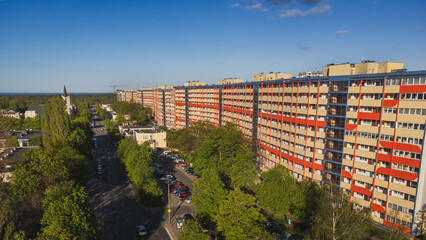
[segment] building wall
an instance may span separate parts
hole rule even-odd
[[[167,147],[166,142],[166,132],[147,133],[141,132],[135,132],[135,139],[139,145],[141,145],[145,142],[148,141],[150,144],[151,148],[155,149],[156,148],[163,148]]]
[[[252,139],[253,135],[253,84],[251,83],[244,84],[232,85],[223,86],[222,93],[222,126],[229,122],[233,123],[240,128],[242,132],[247,139]]]
[[[389,73],[394,70],[403,69],[403,63],[392,62],[388,62],[378,63],[369,61],[365,61],[361,63],[351,64],[352,63],[339,64],[333,64],[323,67],[323,76],[334,76],[349,75],[368,74],[385,73]]]
[[[253,77],[253,82],[268,81],[282,79],[287,79],[292,78],[292,74],[286,73],[276,73],[270,72],[272,73],[267,73],[255,74]]]
[[[358,205],[370,208],[373,221],[392,227],[402,226],[406,232],[410,232],[414,227],[415,214],[426,201],[425,181],[426,177],[426,169],[424,149],[425,143],[426,101],[426,71],[377,74],[302,78],[198,87],[175,87],[173,91],[175,128],[182,128],[200,120],[209,119],[218,126],[230,121],[238,126],[247,138],[251,138],[257,145],[260,170],[265,171],[279,164],[288,168],[293,176],[299,180],[305,179],[337,185],[350,195],[352,201]],[[364,70],[369,68],[369,62]]]

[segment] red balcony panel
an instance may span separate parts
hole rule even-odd
[[[351,190],[365,195],[370,196],[372,195],[371,191],[365,188],[353,185],[351,185]]]
[[[390,174],[391,176],[412,181],[416,180],[418,178],[418,174],[402,171],[397,170],[393,169],[390,169]]]
[[[378,153],[377,155],[377,159],[383,161],[390,162],[392,157],[391,155],[382,154]]]
[[[400,93],[422,93],[426,92],[426,85],[404,85],[400,86]]]
[[[380,146],[385,148],[392,149],[393,147],[393,142],[381,141],[379,141]]]
[[[404,232],[405,233],[409,234],[411,231],[411,229],[404,227],[394,223],[390,222],[386,220],[384,220],[384,225],[392,228],[398,229],[402,229]]]
[[[186,122],[184,121],[186,120],[179,118],[177,118],[176,116],[176,121]]]
[[[397,105],[399,101],[397,100],[383,100],[383,107],[393,107]]]
[[[380,167],[376,170],[376,174],[377,173],[388,175],[390,174],[390,169],[388,168]]]
[[[348,130],[353,130],[358,126],[355,124],[346,124],[345,129]]]
[[[351,173],[347,172],[349,171],[342,170],[342,176],[347,178],[352,179],[352,177]]]
[[[380,113],[370,113],[362,112],[358,112],[358,118],[361,119],[378,120],[380,120]]]
[[[385,211],[384,207],[381,206],[377,204],[373,203],[372,204],[372,209],[373,211],[377,211],[383,213],[385,213]]]
[[[185,105],[185,103],[183,102],[175,102],[176,105]]]
[[[407,151],[411,152],[420,153],[421,153],[421,148],[419,146],[410,144],[402,143],[395,143],[394,148],[395,149]]]
[[[413,167],[419,168],[420,164],[420,160],[412,159],[401,157],[394,156],[393,159],[393,163],[396,163],[405,165]]]
[[[320,127],[326,127],[326,122],[324,121],[317,121],[317,126]]]
[[[301,124],[306,125],[307,124],[307,120],[306,119],[302,119],[296,118],[296,122],[297,124]]]
[[[312,168],[313,167],[313,163],[311,162],[304,161],[304,165],[305,167],[309,167]]]
[[[323,165],[314,163],[314,168],[317,170],[321,170],[322,172],[323,168]]]

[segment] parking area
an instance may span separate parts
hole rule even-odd
[[[195,213],[195,211],[192,205],[193,184],[197,179],[192,170],[185,161],[174,154],[165,151],[159,151],[157,154],[157,163],[153,164],[154,171],[159,184],[163,190],[163,199],[165,206],[169,208],[170,212],[169,216],[171,225],[174,231],[178,234],[178,230],[186,219],[193,217]]]

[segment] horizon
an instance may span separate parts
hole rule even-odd
[[[130,0],[125,2],[113,0],[74,1],[28,0],[17,1],[3,0],[0,4],[0,30],[5,33],[0,40],[0,81],[3,93],[17,92],[54,93],[66,85],[69,90],[77,92],[104,93],[112,92],[111,85],[119,85],[118,89],[131,89],[171,84],[182,85],[187,81],[201,81],[212,85],[224,78],[240,78],[250,82],[253,75],[262,72],[278,72],[296,75],[300,72],[313,71],[322,71],[322,67],[330,63],[359,63],[363,60],[402,62],[409,72],[426,69],[426,45],[423,40],[426,36],[426,17],[422,11],[426,6],[426,1],[370,0],[353,2],[326,0],[303,1],[271,0],[238,0],[198,1],[190,0],[183,2],[163,0],[151,2]]]

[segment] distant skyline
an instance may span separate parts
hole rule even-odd
[[[75,0],[51,1],[43,0],[0,0],[0,92],[31,92],[44,93],[61,92],[65,84],[69,92],[90,93],[100,93],[113,92],[109,85],[124,85],[118,89],[127,89],[169,84],[182,85],[187,81],[202,81],[216,85],[221,78],[236,77],[251,82],[253,74],[264,72],[283,72],[295,75],[303,71],[321,71],[323,66],[332,63],[352,62],[357,63],[366,60],[403,62],[409,71],[426,69],[426,15],[422,12],[426,7],[426,1],[420,0],[371,0],[349,1],[325,0],[224,0],[206,1],[184,0],[180,1],[158,0],[153,1],[139,0]]]

